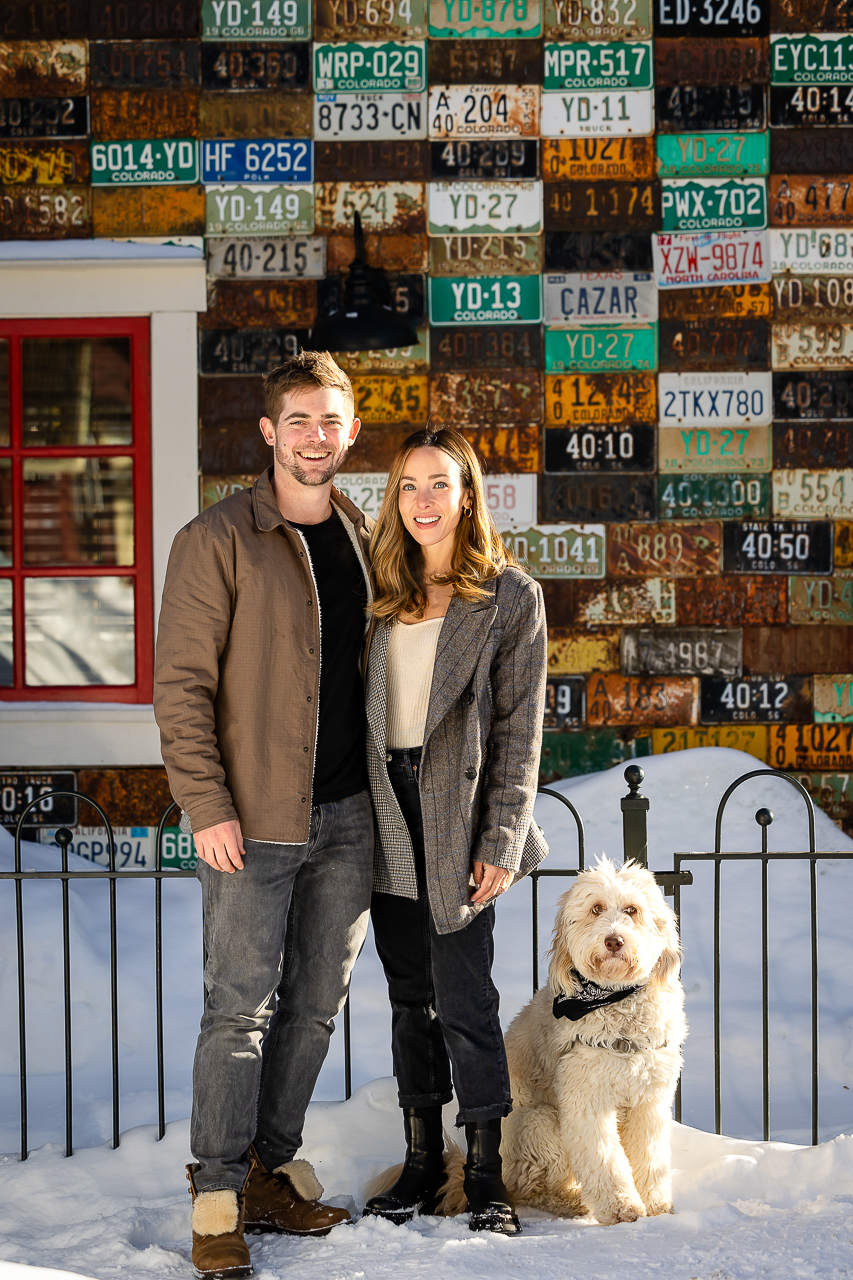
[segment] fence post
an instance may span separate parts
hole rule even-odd
[[[624,860],[634,859],[644,867],[647,867],[647,815],[650,804],[649,799],[639,793],[639,788],[644,778],[644,771],[639,765],[631,764],[625,769],[624,776],[629,786],[629,794],[620,800],[623,817],[623,840]]]

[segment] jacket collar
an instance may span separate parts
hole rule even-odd
[[[254,518],[259,530],[263,532],[269,532],[280,526],[291,528],[290,524],[281,513],[272,486],[272,477],[273,469],[271,465],[254,482],[252,489],[252,502]],[[365,517],[363,512],[347,497],[333,486],[330,495],[332,503],[338,510],[359,532],[365,529]]]

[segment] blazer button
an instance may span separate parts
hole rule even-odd
[[[475,699],[475,694],[469,691],[468,700],[469,705],[474,703]]]
[[[465,771],[465,777],[469,780],[474,780],[477,776],[477,772],[474,768],[470,767]]]

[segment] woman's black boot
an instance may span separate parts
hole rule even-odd
[[[407,1148],[403,1169],[397,1181],[387,1192],[371,1197],[365,1205],[364,1214],[368,1216],[378,1216],[398,1224],[411,1220],[416,1212],[431,1214],[436,1210],[438,1194],[446,1176],[443,1154],[444,1144],[441,1106],[402,1109]]]
[[[500,1153],[501,1118],[482,1122],[465,1124],[468,1152],[464,1176],[464,1189],[467,1196],[471,1231],[487,1230],[510,1236],[520,1235],[521,1226],[510,1202],[502,1177],[502,1165]]]

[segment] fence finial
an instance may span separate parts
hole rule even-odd
[[[629,788],[629,794],[620,800],[623,817],[623,844],[624,860],[634,859],[647,868],[647,815],[650,804],[649,799],[638,792],[644,777],[644,771],[638,764],[630,764],[623,773]]]

